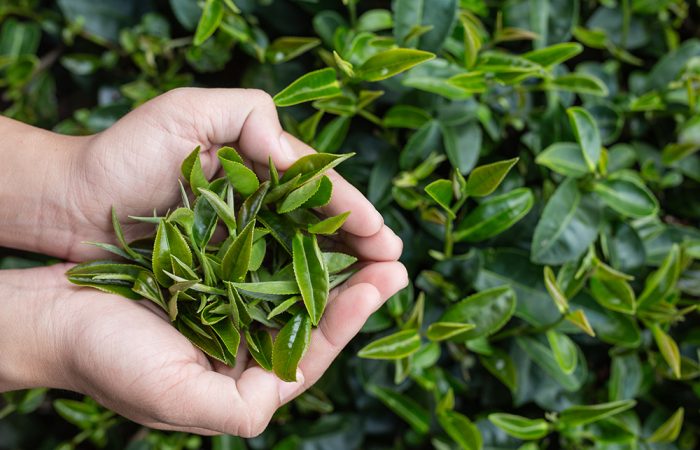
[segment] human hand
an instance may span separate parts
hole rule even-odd
[[[265,429],[275,411],[316,382],[340,351],[359,330],[369,316],[390,296],[408,283],[405,270],[399,262],[379,262],[366,265],[343,285],[331,292],[328,307],[318,327],[313,330],[309,349],[300,363],[296,382],[287,383],[256,365],[242,346],[235,367],[231,368],[217,362],[213,363],[173,327],[162,313],[145,301],[135,301],[70,285],[63,275],[67,265],[2,272],[2,286],[17,288],[23,295],[0,295],[0,326],[4,331],[0,337],[0,346],[3,356],[0,366],[0,390],[45,386],[69,389],[89,395],[105,406],[130,419],[153,428],[208,434],[226,433],[247,437],[255,436]],[[27,286],[38,286],[43,286],[39,291],[27,292]]]
[[[273,100],[264,91],[240,89],[206,89],[187,88],[173,90],[137,108],[108,129],[92,137],[80,151],[74,153],[69,197],[75,199],[76,222],[72,227],[76,232],[69,259],[82,260],[100,256],[99,250],[78,243],[82,241],[110,242],[114,239],[109,210],[114,205],[128,238],[142,237],[153,231],[149,226],[132,220],[127,216],[150,216],[155,208],[161,214],[176,206],[180,200],[177,184],[182,160],[198,145],[202,147],[201,158],[204,171],[210,179],[219,169],[216,151],[221,145],[233,145],[260,172],[267,167],[269,155],[279,170],[284,170],[301,156],[313,152],[311,148],[281,130]],[[359,247],[359,258],[374,260],[396,260],[401,252],[396,251],[398,240],[388,228],[384,227],[382,217],[359,191],[333,171],[329,174],[334,184],[333,199],[321,212],[331,216],[349,210],[351,214],[344,226],[345,236],[351,247]]]

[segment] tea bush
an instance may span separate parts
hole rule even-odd
[[[0,449],[30,448],[233,449],[525,448],[690,449],[700,446],[700,325],[697,308],[700,291],[700,109],[697,104],[700,87],[700,5],[680,0],[393,0],[250,0],[162,1],[6,0],[0,6],[0,81],[4,114],[63,133],[86,134],[101,131],[133,107],[178,86],[258,87],[274,95],[285,128],[318,150],[331,153],[358,153],[339,170],[364,192],[406,243],[403,259],[412,275],[413,285],[391,298],[315,387],[278,412],[268,430],[256,439],[210,438],[146,430],[70,393],[38,390],[5,394],[0,423]],[[9,268],[51,263],[47,258],[5,250],[0,267]]]

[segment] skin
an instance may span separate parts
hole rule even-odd
[[[147,302],[130,300],[69,284],[63,275],[71,263],[33,269],[0,271],[0,392],[41,386],[67,389],[89,395],[107,407],[132,420],[154,428],[208,434],[223,433],[249,437],[262,433],[276,410],[315,383],[369,317],[384,301],[407,284],[406,269],[398,262],[403,242],[385,225],[379,212],[350,184],[333,171],[333,201],[319,212],[330,215],[352,210],[341,234],[342,244],[362,260],[362,270],[333,291],[323,319],[313,332],[310,347],[300,364],[296,382],[286,383],[257,366],[242,348],[236,368],[212,362],[171,326],[163,313]],[[314,150],[282,131],[272,99],[259,90],[185,88],[171,91],[137,108],[107,130],[87,138],[62,136],[0,117],[0,157],[0,246],[38,252],[75,262],[106,255],[82,241],[114,242],[109,210],[114,204],[130,240],[152,232],[127,218],[171,210],[179,202],[178,180],[180,163],[196,145],[202,145],[202,167],[210,177],[220,170],[214,153],[222,145],[234,145],[260,173],[266,168],[269,155],[280,170]]]

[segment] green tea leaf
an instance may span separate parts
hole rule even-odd
[[[464,188],[464,193],[469,196],[480,197],[491,194],[501,183],[512,167],[518,162],[518,157],[513,159],[501,161],[477,167],[470,173]]]
[[[545,82],[544,85],[545,89],[559,90],[571,92],[579,94],[590,95],[601,97],[606,97],[610,94],[607,86],[598,78],[588,74],[580,73],[573,73],[559,76]]]
[[[258,189],[245,200],[238,213],[238,227],[245,228],[249,223],[255,219],[263,204],[270,185],[269,180],[259,185]]]
[[[593,189],[609,207],[621,214],[631,217],[637,218],[649,216],[657,214],[659,206],[657,200],[646,186],[642,182],[630,177],[620,178],[612,178],[595,182]]]
[[[310,233],[328,235],[336,233],[342,226],[349,216],[351,211],[347,211],[338,215],[327,218],[317,223],[308,226],[308,230]]]
[[[320,183],[318,188],[314,194],[304,203],[300,207],[307,208],[318,208],[327,205],[330,201],[332,197],[333,189],[333,184],[329,177],[324,174],[320,179]]]
[[[525,217],[534,205],[534,197],[530,188],[519,188],[503,194],[491,197],[482,202],[463,219],[454,230],[454,241],[480,242],[504,232]]]
[[[272,353],[272,364],[274,373],[282,380],[291,382],[296,380],[296,373],[298,365],[309,345],[311,333],[311,321],[309,317],[306,313],[300,313],[291,318],[287,324],[283,327],[275,338]]]
[[[247,197],[256,191],[259,187],[259,180],[255,173],[244,164],[242,159],[233,148],[225,146],[218,150],[217,156],[229,182],[242,196]]]
[[[215,211],[218,216],[224,223],[228,229],[230,234],[235,234],[236,230],[236,220],[234,211],[215,193],[206,189],[200,188],[199,191],[201,195],[205,197],[210,205]]]
[[[318,178],[318,179],[310,181],[291,191],[284,199],[277,209],[278,213],[282,214],[290,212],[298,208],[311,199],[320,187],[322,178]]]
[[[606,418],[613,416],[630,409],[636,405],[636,401],[632,400],[624,400],[620,401],[591,405],[579,405],[570,407],[566,409],[559,414],[558,426],[566,428],[572,427],[576,427],[600,421]]]
[[[192,264],[192,253],[187,243],[182,235],[176,227],[167,221],[161,221],[157,230],[153,250],[152,262],[153,268],[153,272],[158,282],[164,287],[168,287],[172,284],[172,280],[164,273],[173,271],[173,266],[171,260],[171,256],[175,256],[189,266]]]
[[[450,338],[456,341],[463,341],[489,335],[497,331],[505,325],[514,313],[516,305],[516,299],[514,291],[509,286],[500,286],[476,293],[449,307],[440,318],[440,322],[469,323],[474,324],[475,328]]]
[[[293,296],[282,302],[276,306],[271,310],[267,316],[268,321],[269,320],[287,311],[294,305],[301,300],[301,296]]]
[[[455,411],[447,410],[437,415],[438,421],[441,426],[452,440],[458,444],[459,448],[466,450],[481,450],[482,446],[482,437],[477,427],[465,416]]]
[[[555,276],[552,270],[548,265],[544,269],[544,278],[545,286],[560,313],[564,314],[568,312],[569,308],[568,300],[559,286]]]
[[[314,235],[308,236],[298,232],[292,240],[294,274],[305,305],[313,325],[318,325],[326,305],[329,293],[329,274],[316,239]]]
[[[307,73],[296,80],[273,97],[275,104],[279,107],[289,106],[322,98],[332,97],[342,93],[338,82],[336,78],[336,71],[331,68],[326,68]]]
[[[289,61],[316,47],[321,43],[320,39],[309,37],[279,37],[269,45],[266,50],[266,59],[273,64],[277,64]]]
[[[536,162],[562,175],[577,178],[583,177],[589,173],[589,168],[579,145],[567,142],[557,142],[544,149],[536,158]]]
[[[413,430],[420,434],[425,434],[429,431],[430,425],[430,416],[427,410],[411,398],[397,392],[392,389],[386,388],[371,384],[366,387],[367,391],[379,399],[385,405],[410,425]]]
[[[265,330],[259,329],[250,332],[247,336],[248,350],[255,361],[264,369],[270,371],[273,369],[273,343],[271,335]]]
[[[569,374],[575,370],[578,359],[578,349],[574,342],[566,335],[550,329],[546,334],[551,349],[555,359],[564,373]]]
[[[600,305],[608,309],[626,314],[634,314],[636,309],[635,293],[627,281],[619,279],[614,279],[603,277],[593,276],[590,281],[590,289],[592,295]]]
[[[523,54],[522,57],[536,64],[538,64],[544,67],[548,67],[559,64],[572,58],[582,52],[583,46],[577,43],[570,42],[566,42],[539,49]]]
[[[580,107],[572,107],[567,109],[567,114],[576,139],[583,153],[589,172],[594,172],[598,164],[600,158],[602,145],[600,135],[597,124],[591,115],[584,109]]]
[[[536,440],[541,439],[548,435],[551,430],[551,425],[543,419],[531,419],[516,415],[504,413],[494,413],[488,415],[489,421],[510,435],[518,439],[527,440]]]
[[[578,190],[575,180],[567,179],[557,189],[546,205],[535,229],[531,250],[531,258],[533,262],[541,264],[558,265],[575,260],[584,253],[597,236],[600,218],[600,213],[598,205],[592,198],[583,194]]]
[[[358,354],[361,358],[374,359],[395,360],[407,357],[419,350],[421,345],[420,336],[416,330],[411,329],[397,332],[373,341],[361,349]]]
[[[200,46],[217,30],[224,16],[224,9],[222,0],[206,0],[203,9],[202,15],[198,23],[193,41],[194,46]]]
[[[485,368],[494,376],[504,384],[511,392],[515,392],[518,385],[518,376],[514,362],[510,355],[496,348],[491,355],[480,355],[480,361]]]
[[[377,81],[385,79],[407,70],[417,65],[434,58],[435,54],[428,52],[419,50],[403,48],[397,48],[379,52],[368,59],[355,70],[356,77],[366,81]]]
[[[209,183],[204,173],[201,165],[201,161],[199,157],[200,149],[198,145],[183,162],[181,167],[181,171],[184,178],[190,185],[192,190],[195,194],[199,193],[199,188],[209,189]]]
[[[453,196],[453,185],[451,181],[446,179],[438,179],[429,184],[424,188],[426,193],[439,205],[443,208],[443,209],[450,217],[454,218],[455,216],[454,212],[450,208]]]
[[[673,373],[676,378],[681,378],[681,361],[680,352],[677,344],[672,337],[665,333],[658,324],[652,324],[650,328],[659,349],[664,359],[672,370]]]
[[[647,277],[644,289],[638,300],[638,309],[646,309],[663,300],[676,285],[680,276],[681,270],[681,258],[679,246],[674,244],[660,266],[657,270]]]
[[[427,330],[426,335],[427,338],[433,341],[439,341],[446,340],[475,328],[475,324],[452,322],[441,322],[443,321],[430,324]]]
[[[224,351],[224,355],[226,359],[226,363],[231,366],[235,366],[235,360],[240,342],[240,332],[233,326],[233,322],[228,318],[217,322],[211,326],[218,337]]]
[[[222,259],[221,265],[222,279],[226,281],[238,282],[243,280],[247,274],[250,263],[254,233],[255,219],[247,225],[235,239],[226,252]]]
[[[418,129],[432,118],[427,112],[426,113],[423,109],[408,105],[394,105],[386,113],[383,119],[383,126],[387,128],[401,128]]]
[[[286,170],[281,179],[283,183],[291,180],[300,175],[298,186],[330,170],[342,162],[354,155],[353,153],[338,155],[326,153],[313,153],[300,158]]]
[[[329,273],[329,274],[333,274],[338,273],[346,269],[356,262],[357,262],[357,258],[353,256],[338,252],[323,252],[324,263]]]
[[[656,429],[648,439],[648,442],[657,443],[670,443],[676,441],[682,428],[684,419],[684,408],[682,407],[677,409],[671,417]]]

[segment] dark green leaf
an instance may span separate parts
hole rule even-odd
[[[504,326],[513,314],[516,306],[516,299],[514,291],[509,286],[500,286],[474,294],[451,306],[447,309],[440,319],[441,322],[469,323],[476,325],[473,329],[452,337],[450,340],[463,341],[489,335],[497,331]]]
[[[459,223],[454,232],[454,239],[458,241],[479,242],[499,234],[508,229],[523,218],[531,209],[534,203],[534,197],[531,190],[527,188],[519,188],[503,194],[488,198],[473,210]]]
[[[430,423],[430,416],[427,410],[411,398],[397,392],[392,389],[385,388],[374,385],[370,385],[365,388],[385,405],[408,423],[417,433],[424,434],[429,431]]]
[[[285,381],[295,381],[297,368],[300,361],[307,349],[310,341],[311,331],[311,321],[307,314],[304,312],[296,315],[283,327],[275,338],[272,353],[272,362],[274,373],[281,379]]]

